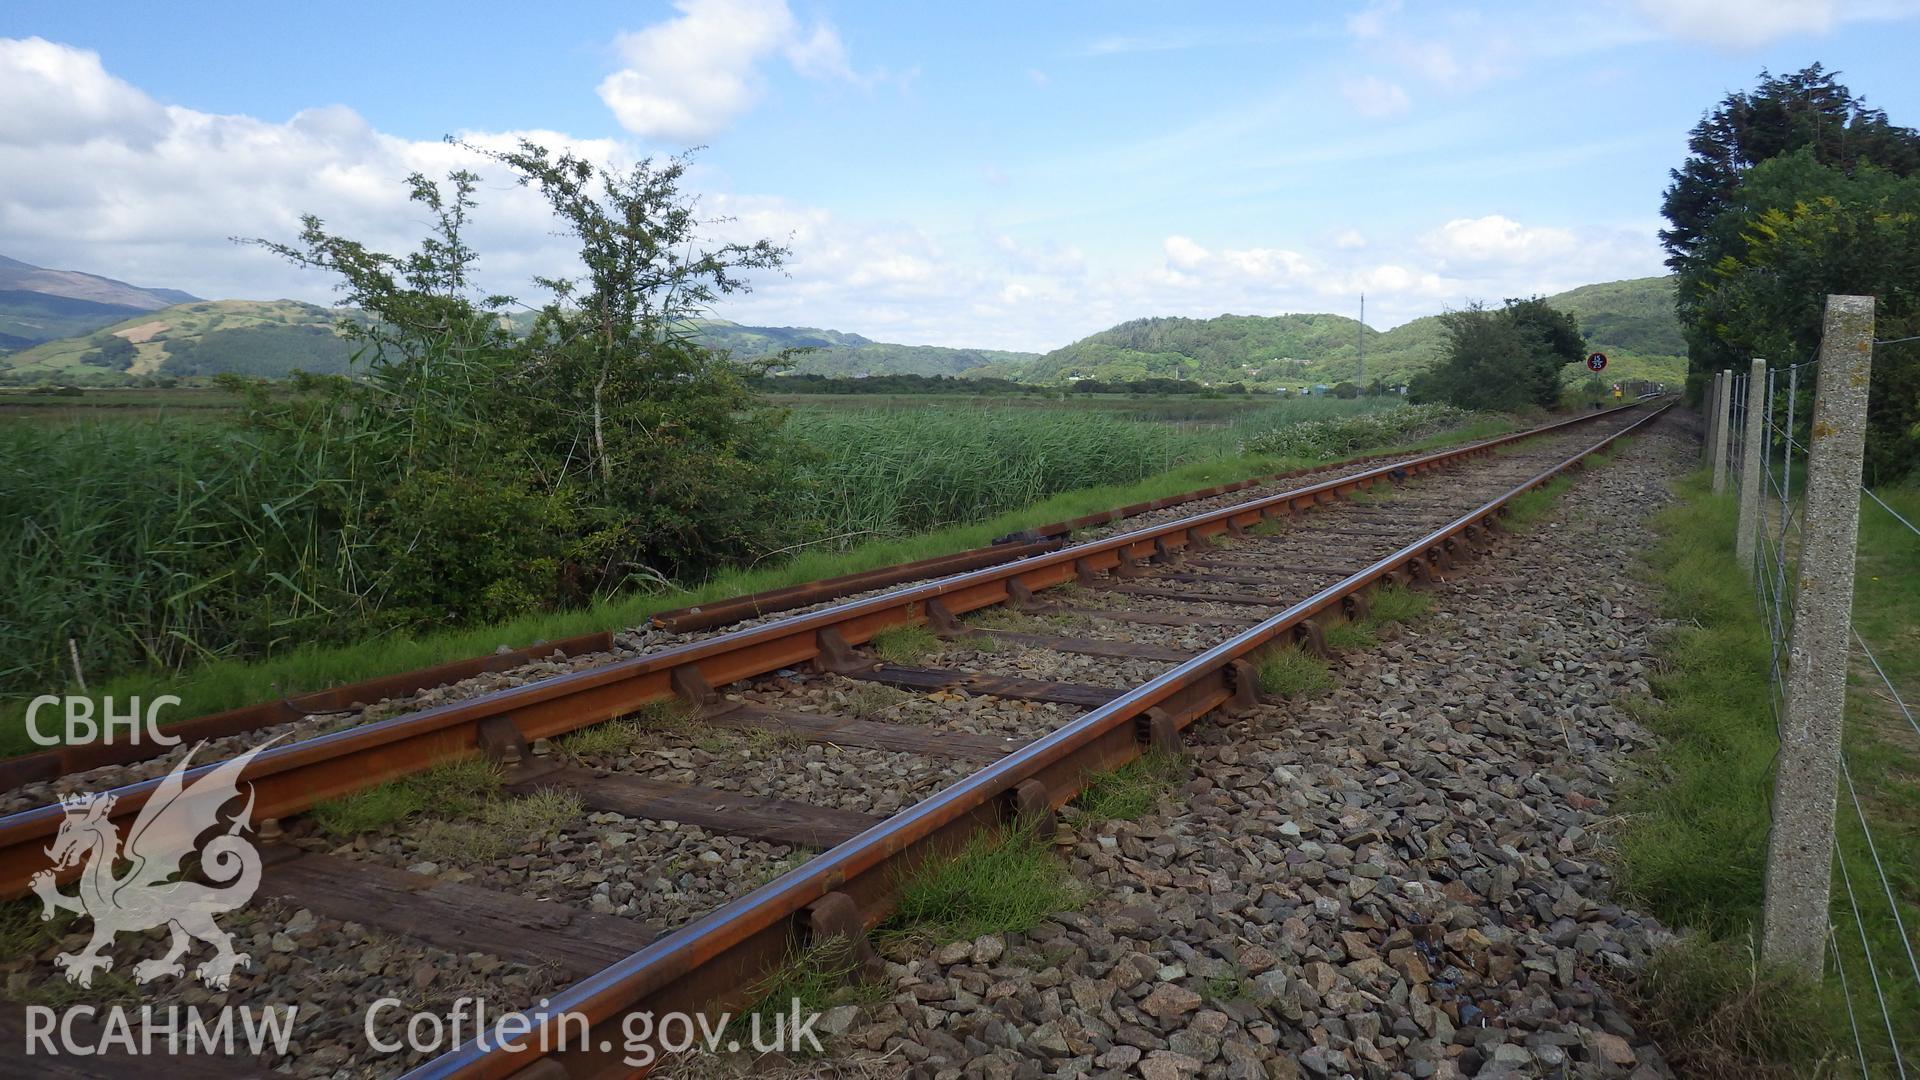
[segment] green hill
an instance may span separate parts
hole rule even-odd
[[[334,332],[341,312],[292,300],[264,301],[225,300],[193,302],[136,314],[87,334],[46,342],[0,359],[0,366],[19,378],[51,378],[92,383],[119,382],[127,376],[213,374],[226,371],[276,377],[296,367],[315,372],[343,372],[352,348]]]
[[[1038,354],[995,350],[890,344],[876,341],[860,335],[807,327],[760,327],[743,325],[724,320],[699,320],[693,325],[697,336],[709,347],[726,350],[736,359],[759,359],[789,349],[808,349],[782,368],[793,373],[835,376],[875,374],[962,375],[991,364],[1018,368],[1035,359]]]
[[[198,299],[179,290],[143,288],[112,279],[75,271],[51,270],[0,255],[0,354],[26,349],[44,342],[84,334],[144,312]]]
[[[1436,359],[1444,345],[1439,317],[1427,316],[1383,332],[1331,313],[1273,316],[1224,315],[1210,319],[1159,317],[1129,321],[1045,354],[883,343],[854,333],[806,327],[758,327],[718,319],[696,321],[691,328],[704,343],[746,361],[803,349],[782,367],[791,373],[842,376],[898,374],[1003,377],[1036,384],[1174,378],[1204,383],[1296,388],[1354,379],[1359,368],[1357,337],[1365,335],[1365,381],[1404,382]],[[293,301],[200,301],[132,313],[104,302],[155,297],[170,290],[140,290],[106,279],[15,265],[27,273],[85,280],[60,286],[93,295],[93,300],[36,292],[31,301],[57,315],[63,304],[92,305],[71,312],[85,321],[113,313],[121,318],[73,336],[44,342],[0,358],[0,371],[16,380],[57,380],[107,384],[142,375],[207,375],[230,372],[277,378],[296,368],[314,372],[344,372],[353,349],[334,329],[344,311]],[[1685,345],[1673,310],[1674,281],[1664,276],[1584,286],[1547,299],[1577,317],[1591,345],[1610,354],[1609,376],[1678,382],[1683,378]],[[12,332],[0,315],[0,349]]]
[[[1403,382],[1435,360],[1445,345],[1439,317],[1428,315],[1382,333],[1339,314],[1303,314],[1274,316],[1223,315],[1212,319],[1152,318],[1127,322],[1046,354],[1015,376],[1025,381],[1052,383],[1084,378],[1106,381],[1167,376],[1217,384],[1242,382],[1263,387],[1297,387],[1355,379],[1359,366],[1359,335],[1365,334],[1365,381]],[[1657,277],[1589,285],[1547,298],[1549,302],[1577,317],[1590,345],[1609,354],[1608,376],[1679,382],[1685,375],[1685,347],[1673,308],[1673,278]]]

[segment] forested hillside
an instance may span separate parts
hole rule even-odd
[[[136,314],[87,334],[44,343],[0,359],[17,378],[104,384],[123,382],[130,376],[210,375],[225,372],[278,378],[297,368],[311,372],[343,372],[353,349],[335,331],[340,311],[290,300],[268,301],[199,301]]]
[[[1296,387],[1349,380],[1403,382],[1427,367],[1441,352],[1441,326],[1437,316],[1422,317],[1385,332],[1362,328],[1356,320],[1335,314],[1264,316],[1223,315],[1212,319],[1156,318],[1127,322],[1045,355],[1017,377],[1034,382],[1058,382],[1081,378],[1111,380],[1157,376],[1209,382]],[[1609,375],[1678,382],[1685,370],[1685,346],[1673,310],[1673,279],[1659,276],[1586,286],[1547,298],[1550,305],[1576,316],[1591,346],[1609,353]],[[1365,371],[1361,376],[1359,335],[1365,333]]]
[[[85,334],[137,314],[198,299],[187,293],[171,289],[146,289],[109,278],[73,271],[52,270],[0,255],[0,354],[22,350],[44,342]]]
[[[724,320],[705,319],[694,322],[696,334],[708,346],[728,351],[735,359],[757,359],[791,349],[807,350],[779,368],[797,374],[840,376],[868,374],[961,375],[992,364],[1018,368],[1035,359],[1038,354],[995,350],[891,344],[872,340],[858,334],[806,327],[760,327],[743,325]]]
[[[885,343],[854,333],[808,327],[760,327],[711,318],[688,323],[698,340],[739,360],[759,360],[794,350],[777,368],[791,374],[837,377],[895,375],[993,377],[1043,386],[1085,380],[1115,383],[1162,379],[1265,388],[1331,385],[1359,376],[1359,335],[1365,334],[1365,382],[1404,383],[1428,366],[1442,349],[1438,316],[1419,318],[1383,333],[1333,313],[1272,316],[1156,317],[1131,320],[1044,355],[1023,352]],[[120,315],[112,324],[0,357],[0,370],[10,368],[14,379],[111,384],[135,375],[202,376],[228,372],[272,378],[298,369],[319,373],[344,372],[354,348],[334,330],[343,311],[292,301],[199,301],[150,312],[35,294],[42,305],[79,304],[96,324],[102,312]],[[1585,286],[1548,298],[1551,305],[1576,316],[1591,345],[1610,354],[1609,376],[1679,382],[1685,369],[1685,344],[1673,313],[1674,279],[1646,278]],[[0,314],[0,336],[10,332]]]

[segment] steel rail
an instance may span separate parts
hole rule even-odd
[[[1057,549],[1065,539],[1043,538],[1026,541],[1011,541],[867,570],[798,585],[734,596],[651,615],[648,621],[657,628],[679,633],[697,631],[879,588],[972,570]]]
[[[994,539],[992,545],[779,589],[746,594],[658,613],[649,618],[654,626],[674,632],[695,631],[877,588],[1016,560],[1065,542],[1073,532],[1181,505],[1333,469],[1360,466],[1406,456],[1375,453],[1269,475],[1257,476],[1127,505],[1025,529]]]
[[[411,694],[488,673],[506,671],[550,657],[557,651],[567,658],[613,649],[613,632],[598,631],[355,682],[235,708],[165,725],[165,733],[188,742],[229,736],[323,714],[350,710],[357,703],[373,703],[385,698]],[[99,767],[149,759],[167,752],[170,746],[152,742],[95,740],[0,760],[0,791]]]
[[[500,741],[555,737],[676,696],[704,701],[714,687],[831,657],[893,625],[930,621],[929,602],[955,615],[1000,603],[1019,602],[1036,590],[1111,571],[1129,575],[1140,561],[1168,556],[1214,536],[1328,502],[1373,484],[1429,472],[1510,444],[1644,406],[1635,404],[1440,451],[1181,519],[783,619],[688,644],[270,748],[252,760],[239,780],[251,784],[256,822],[285,818],[328,800],[476,753]],[[55,803],[0,817],[0,899],[26,895],[32,874],[49,867],[44,850],[59,828],[65,812]],[[161,783],[153,779],[114,788],[111,819],[124,827]],[[204,762],[183,774],[188,784],[215,766]],[[68,880],[80,870],[71,866],[59,874]]]
[[[1512,499],[1546,483],[1666,412],[1669,403],[1446,525],[1023,747],[708,915],[667,934],[626,959],[575,985],[527,1014],[513,1053],[486,1039],[466,1044],[405,1074],[407,1080],[615,1076],[644,1071],[624,1059],[634,1048],[626,1041],[626,1017],[741,1005],[755,985],[788,956],[793,942],[805,940],[822,900],[855,909],[864,928],[879,924],[901,877],[922,859],[956,848],[979,829],[1005,827],[1037,804],[1058,808],[1075,795],[1085,775],[1117,767],[1141,753],[1164,724],[1184,728],[1215,708],[1251,703],[1253,671],[1247,658],[1324,616],[1339,617],[1371,588],[1406,575],[1425,581],[1490,529]],[[578,1024],[567,1017],[586,1018],[586,1039],[578,1040]]]

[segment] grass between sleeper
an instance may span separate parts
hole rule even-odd
[[[1073,878],[1067,863],[1051,851],[1052,836],[1042,837],[1027,823],[1017,823],[999,832],[976,834],[954,855],[928,861],[901,881],[898,906],[882,930],[883,937],[944,941],[971,939],[988,934],[1028,931],[1052,914],[1078,909],[1087,898],[1083,887]]]
[[[1185,755],[1151,750],[1117,769],[1093,774],[1071,805],[1093,820],[1137,820],[1153,810],[1161,795],[1170,790],[1191,766]]]

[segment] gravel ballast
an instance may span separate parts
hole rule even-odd
[[[1666,483],[1689,468],[1691,448],[1671,423],[1637,437],[1610,467],[1586,473],[1529,532],[1502,540],[1497,558],[1463,566],[1434,596],[1435,613],[1335,662],[1336,688],[1316,698],[1263,707],[1233,722],[1209,717],[1188,731],[1192,776],[1139,823],[1067,819],[1073,875],[1093,892],[1084,910],[1058,915],[1030,932],[894,955],[887,1001],[847,1020],[834,1065],[932,1077],[1138,1076],[1151,1078],[1666,1076],[1667,1068],[1607,989],[1668,936],[1659,925],[1616,902],[1599,839],[1617,784],[1654,740],[1616,702],[1646,691],[1655,599],[1637,575],[1646,517],[1670,498]]]

